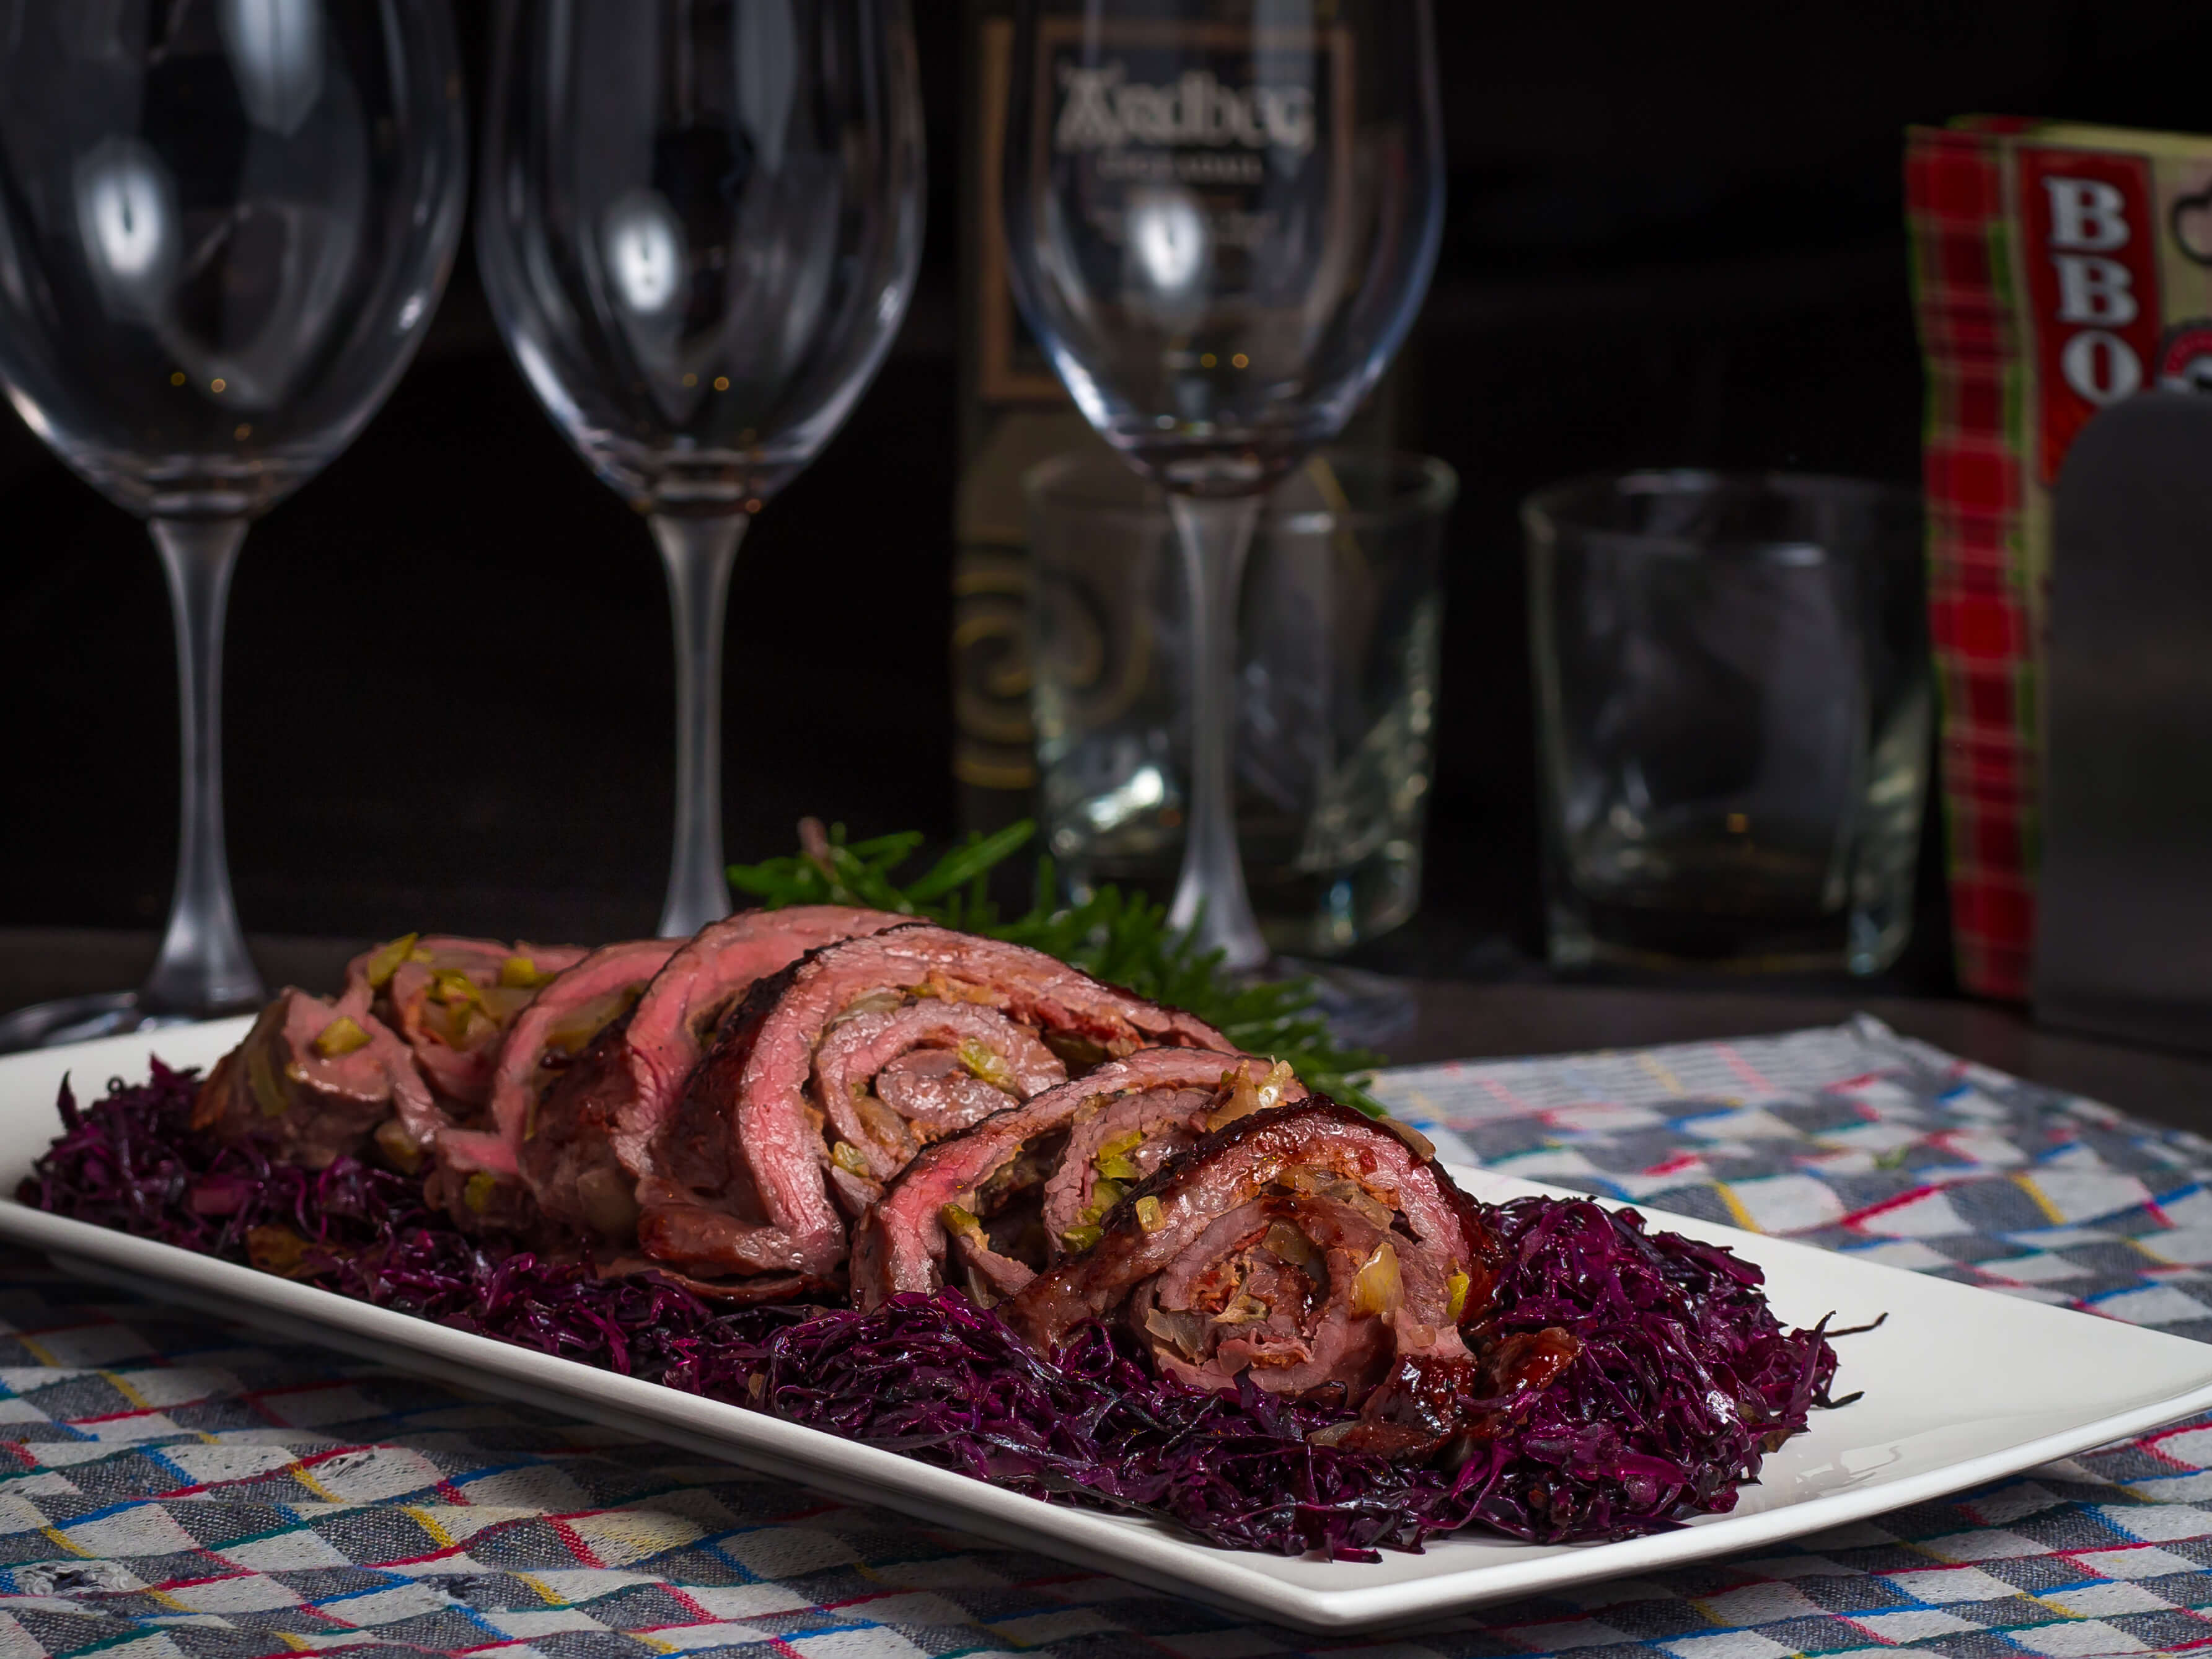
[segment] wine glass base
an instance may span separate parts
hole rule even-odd
[[[27,1006],[0,1017],[0,1054],[38,1049],[189,1022],[185,1017],[149,1014],[143,1008],[137,991],[70,997]]]

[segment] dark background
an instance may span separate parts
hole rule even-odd
[[[1900,128],[1975,110],[2191,129],[2212,126],[2212,8],[2173,0],[1866,0],[1789,7],[1437,3],[1453,178],[1445,256],[1407,363],[1401,434],[1457,467],[1465,488],[1449,542],[1445,672],[1427,911],[1371,961],[1468,977],[1528,974],[1540,952],[1527,667],[1515,501],[1539,483],[1581,471],[1662,465],[1784,467],[1915,479],[1921,392],[1901,220]],[[234,590],[226,702],[230,848],[240,911],[253,932],[367,936],[420,927],[592,939],[647,931],[665,876],[672,779],[671,655],[660,575],[642,523],[589,476],[538,409],[500,347],[466,255],[424,350],[381,415],[349,453],[253,531]],[[932,144],[931,234],[919,293],[898,346],[847,428],[751,531],[733,593],[726,698],[727,849],[743,860],[787,850],[800,814],[953,834],[948,677],[960,112],[972,93],[951,0],[917,0]],[[9,741],[0,827],[0,925],[149,927],[165,909],[174,848],[175,707],[166,597],[141,527],[63,470],[11,416],[0,415],[0,700]],[[1939,992],[1950,983],[1939,880],[1924,862],[1923,926],[1893,984]],[[485,6],[461,0],[479,90]]]

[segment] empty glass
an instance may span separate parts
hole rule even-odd
[[[688,935],[729,910],[720,828],[720,650],[732,563],[750,517],[811,460],[842,422],[888,351],[904,317],[921,252],[924,175],[918,76],[906,0],[505,0],[485,144],[477,243],[485,283],[506,342],[542,404],[597,474],[648,518],[668,575],[678,647],[678,805],[674,857],[659,932]]]
[[[1189,823],[1170,918],[1240,969],[1267,957],[1239,860],[1230,752],[1240,581],[1264,490],[1343,426],[1405,337],[1428,284],[1441,230],[1443,176],[1431,20],[1425,0],[1021,0],[1017,11],[1003,179],[1011,278],[1024,313],[1086,419],[1137,469],[1164,488],[1185,568],[1194,658]]]
[[[1917,499],[1911,492],[1848,479],[1665,471],[1580,480],[1540,492],[1524,504],[1544,797],[1550,954],[1553,965],[1626,964],[1879,972],[1894,960],[1908,938],[1932,714]]]
[[[1254,543],[1240,610],[1233,756],[1238,839],[1249,898],[1269,945],[1289,957],[1334,956],[1403,922],[1419,903],[1441,617],[1438,568],[1443,526],[1457,481],[1440,460],[1334,449],[1318,453],[1270,492]],[[1170,890],[1182,860],[1188,799],[1192,668],[1195,661],[1173,526],[1160,492],[1110,458],[1089,453],[1050,460],[1030,472],[1031,669],[1042,821],[1048,846],[1076,896],[1106,881],[1160,894]]]
[[[224,852],[219,738],[221,641],[228,580],[248,525],[338,455],[380,406],[422,338],[448,275],[465,200],[466,137],[456,44],[446,0],[0,0],[0,379],[19,414],[55,453],[116,503],[148,520],[173,601],[181,696],[184,765],[178,878],[158,961],[142,990],[40,1006],[0,1021],[0,1049],[248,1007],[264,996],[234,913]]]

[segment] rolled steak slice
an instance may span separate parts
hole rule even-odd
[[[515,1139],[518,1171],[540,1212],[554,1225],[620,1252],[634,1246],[647,1152],[723,1018],[762,976],[776,973],[811,950],[843,939],[909,924],[910,917],[837,905],[742,912],[708,927],[672,952],[628,1013],[606,1026],[538,1097]]]
[[[1018,1291],[1044,1267],[1101,1237],[1100,1219],[1126,1190],[1208,1133],[1210,1121],[1304,1098],[1307,1092],[1286,1068],[1263,1058],[1189,1048],[1152,1048],[1115,1060],[922,1150],[859,1222],[853,1238],[852,1289],[859,1305],[871,1310],[900,1291],[934,1291],[950,1279],[986,1305]]]
[[[647,939],[603,946],[555,976],[517,1017],[499,1048],[486,1121],[481,1127],[445,1129],[436,1139],[437,1190],[428,1194],[434,1206],[447,1208],[464,1226],[527,1226],[538,1218],[535,1202],[520,1180],[520,1153],[525,1137],[533,1130],[540,1098],[606,1028],[631,1012],[652,980],[685,942],[679,939]]]
[[[1039,951],[920,923],[823,949],[754,988],[693,1076],[639,1186],[639,1239],[647,1255],[691,1273],[825,1273],[844,1259],[847,1239],[838,1206],[860,1215],[921,1145],[979,1116],[981,1083],[1012,1102],[1029,1089],[1058,1083],[1065,1071],[1162,1044],[1234,1053],[1224,1036],[1194,1018],[1103,984]]]
[[[376,1144],[401,1149],[397,1163],[443,1119],[407,1047],[371,1012],[365,985],[332,1002],[289,987],[263,1011],[239,1047],[216,1062],[196,1097],[191,1127],[227,1142],[259,1141],[279,1161],[319,1170],[342,1155],[368,1156]]]
[[[583,949],[438,936],[405,935],[353,959],[347,971],[347,991],[373,993],[372,1010],[410,1046],[425,1077],[457,1116],[468,1117],[487,1103],[504,1033],[543,987],[587,954]]]
[[[848,1148],[840,1172],[881,1182],[898,1173],[921,1146],[1066,1081],[1066,1066],[1034,1031],[993,1008],[933,1000],[906,1002],[900,993],[885,992],[893,1006],[846,1011],[826,1033],[814,1055],[813,1098],[821,1103],[839,1146]]]
[[[1329,1431],[1334,1442],[1395,1456],[1427,1455],[1486,1419],[1474,1408],[1488,1384],[1459,1328],[1486,1311],[1503,1260],[1496,1236],[1477,1206],[1449,1179],[1416,1133],[1317,1097],[1237,1118],[1174,1158],[1115,1204],[1096,1244],[1037,1275],[1000,1309],[1016,1331],[1048,1353],[1088,1319],[1119,1320],[1146,1346],[1161,1371],[1197,1386],[1223,1390],[1245,1377],[1266,1391],[1357,1407],[1358,1418]]]

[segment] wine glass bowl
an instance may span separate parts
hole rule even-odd
[[[1194,655],[1189,717],[1190,804],[1185,857],[1169,917],[1235,968],[1255,969],[1269,955],[1246,893],[1236,835],[1230,753],[1237,598],[1262,491],[1344,425],[1402,342],[1430,283],[1441,234],[1443,172],[1432,21],[1426,0],[1019,0],[1012,48],[1002,192],[1011,286],[1027,320],[1088,422],[1133,465],[1165,489],[1184,560]]]
[[[422,337],[452,266],[465,201],[467,144],[458,50],[447,0],[115,0],[93,6],[0,0],[0,386],[36,435],[112,501],[148,520],[170,590],[178,647],[184,769],[178,874],[160,955],[141,990],[40,1006],[0,1018],[0,1050],[232,1011],[263,998],[232,901],[222,837],[219,662],[228,584],[248,526],[340,453],[380,405]]]
[[[202,0],[162,7],[0,7],[0,151],[12,189],[0,214],[0,374],[19,413],[66,463],[118,504],[143,517],[247,518],[266,511],[342,452],[382,402],[428,324],[457,245],[465,195],[465,124],[449,17],[426,0]]]
[[[744,526],[837,430],[886,354],[903,319],[920,263],[924,179],[918,73],[906,0],[570,0],[558,7],[509,1],[502,7],[477,226],[479,260],[495,313],[517,363],[555,422],[600,478],[650,519],[669,578],[678,649],[678,832],[661,931],[690,933],[727,911],[720,832],[720,653],[729,571]]]
[[[1428,284],[1441,235],[1443,172],[1430,21],[1425,0],[1373,0],[1328,8],[1302,0],[1028,0],[1019,23],[1009,111],[1005,216],[1015,294],[1080,409],[1101,434],[1164,486],[1203,495],[1262,490],[1343,426],[1401,343]]]
[[[902,320],[920,258],[921,159],[918,85],[903,7],[850,1],[583,0],[571,7],[508,9],[487,136],[478,246],[494,308],[523,373],[566,435],[609,485],[647,512],[756,511],[817,453],[870,380]]]

